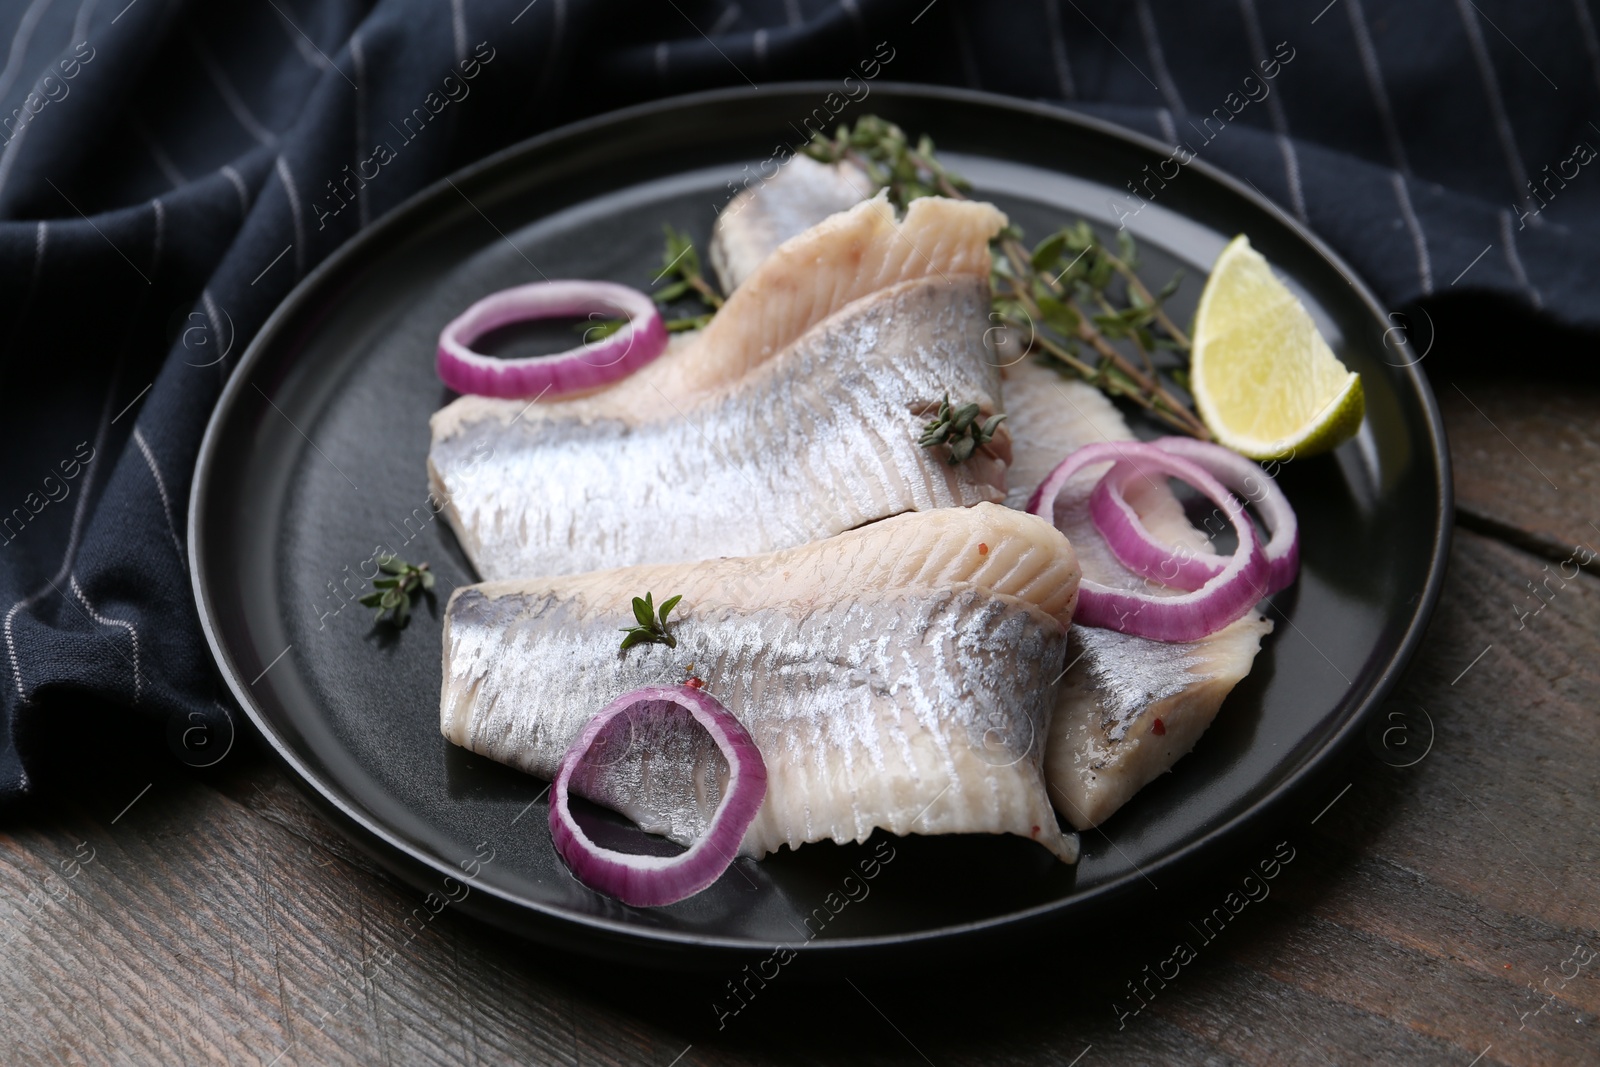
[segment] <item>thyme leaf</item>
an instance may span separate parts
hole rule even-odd
[[[979,448],[987,444],[993,437],[1000,424],[1007,416],[1000,412],[979,423],[980,405],[972,401],[957,408],[952,406],[946,393],[932,421],[926,424],[917,444],[925,448],[948,447],[948,464],[955,466],[970,458]]]
[[[431,592],[435,583],[435,576],[426,562],[415,565],[408,563],[394,555],[385,555],[378,560],[380,571],[387,576],[373,580],[374,592],[360,598],[358,603],[376,609],[378,623],[386,622],[398,628],[403,628],[408,624],[411,605],[417,593]]]
[[[620,628],[624,634],[620,647],[623,651],[638,643],[657,643],[676,648],[676,638],[668,631],[668,615],[682,599],[682,594],[671,596],[657,609],[653,602],[653,594],[648,592],[642,597],[634,597],[631,602],[632,609],[637,625],[629,627]]]
[[[1189,339],[1162,307],[1181,284],[1181,273],[1153,294],[1138,275],[1138,250],[1130,232],[1121,229],[1109,246],[1085,220],[1051,232],[1029,250],[1019,227],[1006,226],[991,244],[992,309],[1006,330],[1001,344],[1017,342],[1023,350],[1115,397],[1124,397],[1175,429],[1203,440],[1211,436],[1185,397]],[[972,186],[938,161],[932,140],[924,135],[913,144],[902,129],[880,117],[867,115],[853,126],[841,125],[831,139],[818,133],[804,151],[812,158],[825,163],[849,162],[863,169],[902,211],[913,200],[930,194],[965,200]],[[1172,353],[1157,364],[1155,353]]]
[[[853,126],[841,125],[831,140],[818,133],[804,150],[810,157],[824,163],[851,162],[864,171],[877,187],[888,188],[890,200],[902,211],[910,201],[922,196],[937,195],[960,198],[972,188],[969,182],[945,168],[935,155],[933,141],[924,135],[913,147],[902,128],[875,115],[865,115]]]
[[[665,235],[662,258],[658,271],[652,280],[652,286],[668,279],[673,279],[652,294],[652,300],[664,307],[691,298],[705,310],[663,320],[668,333],[691,331],[705,327],[725,302],[725,298],[704,275],[701,258],[691,239],[668,224],[663,227]],[[574,328],[584,335],[585,341],[597,341],[609,336],[626,324],[626,319],[611,318],[575,324]]]
[[[668,321],[669,330],[677,322],[693,321],[702,318],[707,320],[726,303],[724,297],[705,277],[699,252],[688,236],[676,230],[670,224],[663,226],[665,237],[661,266],[651,285],[655,285],[668,278],[675,279],[651,295],[658,304],[666,305],[690,296],[711,310],[708,314]],[[679,329],[697,328],[690,326],[680,326]]]

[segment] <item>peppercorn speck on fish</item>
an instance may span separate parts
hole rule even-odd
[[[750,732],[768,769],[767,797],[742,844],[754,856],[816,840],[863,841],[878,827],[897,834],[1008,833],[1035,840],[1067,863],[1077,859],[1077,838],[1058,829],[1043,777],[1044,745],[1080,573],[1068,539],[1040,518],[984,503],[901,515],[817,542],[760,556],[632,567],[574,576],[488,583],[458,589],[445,612],[441,730],[454,743],[536,775],[552,777],[565,750],[596,710],[623,693],[692,671]],[[630,745],[585,767],[572,789],[629,817],[644,829],[687,845],[701,834],[726,784],[727,766],[705,731],[641,720]],[[618,628],[631,622],[630,599],[646,592],[683,597],[670,625],[676,647],[647,643],[620,650]]]
[[[1002,431],[986,450],[958,466],[916,443],[928,412],[945,393],[979,405],[985,417],[999,410],[999,373],[987,355],[989,240],[1006,222],[992,205],[935,198],[918,199],[899,220],[885,198],[876,197],[830,217],[782,244],[740,285],[709,325],[627,378],[586,396],[541,403],[470,396],[458,399],[433,416],[429,480],[469,558],[485,579],[565,574],[625,565],[761,553],[821,538],[902,512],[1002,500],[1009,435]]]

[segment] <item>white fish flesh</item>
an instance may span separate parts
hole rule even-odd
[[[986,415],[998,409],[999,375],[982,342],[988,323],[987,241],[1006,221],[993,206],[932,198],[916,201],[898,222],[886,201],[876,197],[783,243],[737,291],[707,327],[628,378],[586,397],[539,403],[463,396],[433,416],[429,469],[434,494],[482,578],[489,579],[566,574],[643,563],[755,554],[819,539],[897,513],[1001,500],[1009,436],[997,435],[988,454],[952,468],[940,453],[916,445],[928,412],[944,394],[978,403]]]
[[[731,293],[781,244],[836,213],[850,209],[873,194],[877,188],[866,173],[851,163],[824,164],[802,155],[793,156],[774,176],[742,191],[718,215],[709,247],[709,259],[724,293]]]
[[[1271,622],[1253,613],[1201,641],[1182,645],[1156,642],[1089,627],[1073,626],[1066,674],[1050,740],[1047,772],[1057,809],[1080,830],[1100,824],[1137,791],[1187,754],[1218,712],[1225,697],[1248,672]],[[1071,450],[1084,444],[1133,436],[1120,414],[1101,392],[1082,382],[1069,380],[1029,358],[1005,369],[1004,405],[1013,439],[1007,475],[1007,505],[1023,509],[1034,489]],[[788,226],[819,222],[834,210],[846,185],[819,165],[793,167],[782,186],[776,180],[746,191],[739,210],[717,223],[724,242],[741,253],[726,260],[751,272],[775,246],[768,228],[759,222],[767,211],[782,215]],[[1131,486],[1127,498],[1152,532],[1172,543],[1209,553],[1209,540],[1186,519],[1181,505],[1162,480],[1152,484]],[[1085,574],[1106,584],[1140,584],[1108,550],[1085,513],[1058,516],[1077,550]],[[1079,476],[1089,486],[1105,468],[1096,466]],[[743,278],[732,271],[723,284],[737,284]]]
[[[1194,643],[1159,642],[1092,627],[1072,625],[1066,663],[1046,754],[1046,772],[1056,809],[1080,831],[1100,824],[1137,792],[1191,750],[1235,685],[1248,674],[1263,637],[1272,631],[1272,623],[1255,612]],[[1103,393],[1081,381],[1070,380],[1030,359],[1006,368],[1006,407],[1013,430],[1013,458],[1007,504],[1023,508],[1034,489],[1064,456],[1087,443],[1133,438],[1121,415]],[[1105,464],[1087,468],[1067,485],[1054,519],[1074,544],[1084,575],[1105,584],[1155,591],[1116,560],[1097,532],[1084,504],[1072,505],[1104,473]],[[1130,484],[1126,497],[1152,533],[1166,542],[1204,552],[1214,551],[1206,535],[1192,525],[1164,478]]]
[[[1060,670],[1080,572],[1067,539],[1040,518],[986,504],[900,515],[829,539],[757,557],[634,567],[575,576],[489,583],[458,589],[446,608],[441,730],[455,744],[542,777],[552,777],[566,748],[596,711],[617,696],[645,685],[681,682],[691,673],[747,727],[762,754],[769,774],[767,797],[742,844],[753,857],[815,840],[863,841],[878,827],[897,834],[1009,833],[1036,840],[1067,863],[1077,859],[1077,838],[1058,829],[1041,770],[1054,699],[1051,678]],[[727,766],[703,730],[640,719],[626,751],[610,751],[573,789],[626,815],[646,830],[686,844],[701,833],[726,784]],[[646,592],[684,597],[670,624],[677,645],[643,644],[619,651],[620,628],[633,623],[629,600]]]

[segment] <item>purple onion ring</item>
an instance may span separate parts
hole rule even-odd
[[[578,879],[592,889],[638,907],[660,906],[680,901],[709,887],[731,865],[745,834],[763,803],[767,787],[767,769],[759,751],[743,725],[716,699],[701,689],[686,685],[644,687],[620,696],[595,715],[564,754],[552,787],[549,820],[554,846]],[[570,781],[609,722],[632,709],[672,703],[688,711],[711,736],[729,763],[729,779],[722,799],[703,834],[682,853],[671,856],[634,855],[602,848],[590,839],[572,817],[569,802]]]
[[[648,296],[627,286],[601,281],[550,281],[523,285],[496,292],[474,303],[440,332],[437,354],[437,373],[445,384],[459,393],[508,398],[554,397],[594,389],[627,376],[661,355],[669,339],[659,311]],[[477,352],[470,345],[486,334],[510,323],[548,318],[587,315],[593,313],[626,317],[626,324],[609,336],[555,355],[500,360]]]
[[[1220,571],[1195,589],[1172,597],[1103,585],[1086,577],[1081,580],[1074,622],[1167,642],[1192,641],[1211,634],[1244,616],[1263,597],[1268,568],[1260,540],[1241,503],[1207,471],[1184,458],[1135,440],[1092,444],[1077,449],[1052,471],[1030,498],[1028,511],[1054,522],[1054,506],[1067,481],[1085,468],[1100,463],[1126,463],[1142,476],[1170,474],[1194,486],[1220,507],[1238,532],[1238,546]],[[1126,529],[1101,532],[1116,553],[1118,542],[1132,536]]]

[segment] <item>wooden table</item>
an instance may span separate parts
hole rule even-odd
[[[1390,708],[1412,747],[1360,745],[1334,783],[1253,847],[1266,857],[1280,838],[1295,852],[1262,901],[1248,905],[1225,929],[1134,1015],[1126,985],[1164,962],[1185,921],[1214,907],[1247,869],[1219,871],[1216,887],[1155,892],[1150,910],[1070,952],[1058,944],[990,963],[775,982],[720,1032],[712,1006],[727,979],[663,976],[586,965],[517,943],[446,911],[415,934],[404,924],[419,896],[383,874],[329,828],[258,751],[237,751],[216,771],[175,770],[159,740],[121,731],[110,713],[59,726],[64,753],[39,802],[1,822],[0,1031],[4,1063],[503,1063],[700,1065],[745,1063],[1120,1064],[1304,1063],[1511,1064],[1600,1063],[1600,728],[1600,558],[1581,573],[1563,564],[1579,546],[1600,547],[1600,382],[1593,373],[1525,379],[1552,350],[1582,364],[1594,343],[1555,336],[1538,345],[1489,337],[1462,312],[1436,348],[1473,349],[1429,363],[1451,435],[1460,504],[1448,583],[1427,640]],[[1489,366],[1503,359],[1522,379]]]

